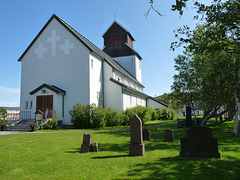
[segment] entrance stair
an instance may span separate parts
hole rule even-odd
[[[30,124],[35,122],[35,120],[23,120],[14,126],[9,126],[7,127],[7,131],[32,131],[30,125]]]

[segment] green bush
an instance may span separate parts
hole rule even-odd
[[[106,115],[105,110],[102,106],[95,107],[97,106],[94,104],[92,105],[91,114],[91,126],[89,127],[93,128],[97,128],[104,127],[105,125],[105,119]]]
[[[71,121],[73,125],[74,128],[85,128],[88,124],[85,112],[86,109],[85,106],[79,103],[77,104],[72,108],[74,109],[69,112],[71,116]]]
[[[70,112],[69,112],[72,118],[71,119],[74,128],[88,129],[89,128],[97,128],[106,127],[104,126],[110,127],[124,125],[129,125],[130,120],[132,119],[135,114],[141,119],[143,124],[148,121],[152,120],[161,119],[167,120],[169,119],[173,119],[175,115],[175,112],[171,110],[167,109],[161,109],[163,110],[157,109],[156,111],[151,108],[147,107],[139,106],[133,108],[129,108],[119,113],[119,111],[111,108],[105,109],[99,105],[97,108],[95,104],[90,104],[84,105],[80,104],[76,104]]]
[[[132,119],[135,114],[141,119],[143,124],[148,121],[152,119],[152,110],[153,112],[152,108],[140,106],[136,106],[138,107],[129,108],[125,110],[125,114],[128,118],[125,117],[125,123],[123,123],[128,125],[130,120]],[[127,119],[127,123],[126,121]]]
[[[108,127],[119,126],[123,123],[123,119],[122,119],[118,110],[114,110],[114,109],[109,108],[105,110],[106,115],[105,120],[107,128]]]
[[[59,118],[59,115],[57,115],[53,113],[53,117],[49,118],[48,117],[46,123],[43,124],[43,129],[56,129],[57,125],[57,122]]]
[[[156,118],[157,120],[161,120],[162,114],[162,113],[161,109],[157,109],[155,110],[156,114]]]
[[[158,109],[157,108],[156,113],[158,117],[158,120],[172,120],[175,116],[175,111],[173,109],[169,109],[165,108],[164,109],[160,109],[162,110]]]
[[[108,127],[117,126],[121,125],[124,119],[121,117],[118,111],[119,110],[114,110],[110,108],[106,109],[105,109],[101,106],[96,107],[96,105],[94,104],[87,104],[86,106],[84,105],[78,104],[72,108],[74,109],[69,112],[72,118],[71,117],[71,121],[72,123],[74,128],[80,128],[84,129],[93,128],[98,128],[108,126]]]

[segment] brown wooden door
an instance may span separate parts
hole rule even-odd
[[[36,107],[36,111],[40,110],[40,112],[41,110],[44,114],[48,108],[48,116],[46,117],[50,117],[52,116],[53,106],[53,95],[47,95],[45,96],[37,96]]]

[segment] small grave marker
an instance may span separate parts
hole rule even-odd
[[[150,135],[150,131],[147,129],[143,129],[142,133],[143,135],[143,141],[150,141],[151,139]]]
[[[174,130],[172,129],[165,129],[164,132],[164,142],[170,142],[174,141]]]
[[[90,134],[83,134],[83,145],[82,143],[80,152],[83,153],[90,152],[90,148],[92,143],[92,135]]]
[[[143,144],[142,127],[142,122],[140,118],[136,115],[134,115],[134,116],[130,121],[130,132],[131,144],[129,146],[129,155],[134,156],[143,156],[145,152],[145,145]]]

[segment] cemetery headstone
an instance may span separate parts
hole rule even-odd
[[[145,152],[145,145],[143,144],[142,127],[142,122],[140,118],[136,115],[134,115],[134,116],[130,121],[130,132],[131,144],[129,146],[129,155],[134,156],[143,156]]]
[[[187,106],[186,109],[186,127],[191,127],[192,125],[192,111],[191,113],[192,109],[190,106]]]
[[[185,157],[196,157],[209,158],[213,157],[216,158],[220,158],[220,154],[218,151],[218,145],[217,138],[213,138],[212,135],[212,131],[210,128],[206,127],[191,127],[187,132],[187,137],[185,137],[180,139],[181,143],[181,149],[180,156]]]
[[[96,142],[92,142],[94,143],[91,145],[91,152],[98,152],[98,142],[94,141]]]
[[[147,129],[143,129],[142,133],[143,135],[143,141],[150,141],[151,139],[150,135],[150,131]]]
[[[90,152],[90,150],[92,142],[92,135],[90,134],[83,134],[83,145],[82,143],[80,152],[83,153]]]
[[[238,132],[240,132],[240,120],[238,120]]]
[[[165,129],[164,132],[164,142],[170,142],[174,141],[174,130],[172,129]]]

